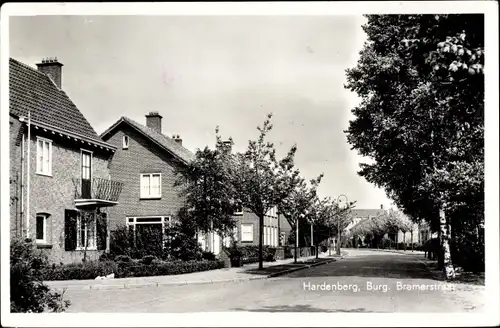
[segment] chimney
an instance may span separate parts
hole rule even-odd
[[[147,115],[146,116],[146,126],[150,128],[156,132],[161,133],[162,124],[161,123],[162,117],[158,112],[154,111],[155,112],[151,112]]]
[[[180,136],[181,135],[174,135],[173,134],[172,139],[180,145],[182,146],[182,140]]]
[[[224,140],[226,141],[222,141],[220,145],[218,146],[221,151],[227,154],[231,154],[232,150],[232,142],[229,140]]]
[[[383,204],[380,205],[381,210],[385,209],[383,208]]]
[[[53,58],[48,58],[42,59],[42,63],[36,64],[38,68],[38,71],[49,76],[59,89],[61,89],[62,81],[62,68],[63,64],[59,62],[58,63],[57,57]]]

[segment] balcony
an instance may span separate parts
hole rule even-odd
[[[73,181],[75,188],[75,206],[79,208],[92,208],[113,206],[117,205],[119,196],[123,187],[123,183],[111,180],[100,178],[94,178],[87,180],[86,179],[74,178]]]

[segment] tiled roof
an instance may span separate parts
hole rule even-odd
[[[187,163],[194,159],[194,154],[171,138],[157,132],[152,129],[126,117],[122,117],[115,123],[111,127],[101,134],[101,138],[105,139],[120,123],[124,122],[130,125],[141,133],[148,138],[159,145],[159,146],[172,154],[176,157]]]
[[[29,110],[32,120],[58,129],[69,133],[73,133],[102,143],[103,142],[90,124],[67,95],[55,85],[49,77],[33,68],[14,59],[10,58],[9,65],[10,70],[9,79],[10,92],[9,96],[10,104],[10,113],[19,116],[27,116]]]
[[[380,215],[384,213],[384,210],[380,209],[352,209],[352,216],[361,218],[374,217]]]

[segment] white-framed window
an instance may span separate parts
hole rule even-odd
[[[129,137],[125,135],[124,137],[123,135],[122,142],[122,148],[124,149],[128,149],[129,145]]]
[[[278,246],[276,244],[277,237],[276,239],[277,229],[276,227],[272,227],[271,230],[272,234],[270,235],[272,236],[271,239],[271,245],[274,247]]]
[[[39,243],[47,243],[48,239],[47,235],[48,231],[47,226],[48,228],[48,222],[50,215],[45,213],[37,213],[36,218],[36,242]]]
[[[37,174],[52,176],[52,140],[47,139],[39,137],[37,137],[37,151],[36,170]]]
[[[170,226],[171,220],[171,216],[143,216],[139,217],[126,217],[126,224],[128,228],[133,230],[134,240],[136,247],[143,247],[147,244],[155,243],[156,241],[160,240],[162,249],[165,246],[163,242],[164,240],[165,226]]]
[[[97,224],[96,219],[93,213],[82,213],[77,217],[77,250],[83,250],[87,245],[87,250],[97,250],[97,240],[96,231],[97,233],[96,224]]]
[[[265,227],[265,242],[264,244],[269,246],[270,244],[270,227]]]
[[[241,224],[241,241],[244,242],[249,242],[253,241],[253,224]]]
[[[161,173],[151,173],[145,174],[145,173],[140,175],[140,198],[161,198]]]

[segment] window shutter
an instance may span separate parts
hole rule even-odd
[[[78,212],[73,210],[65,210],[65,251],[72,251],[76,250],[77,236],[77,228],[76,226],[77,222],[77,218]]]
[[[96,231],[97,245],[97,250],[106,250],[107,225],[107,218],[106,213],[101,213],[97,218],[96,222],[96,226],[97,232]]]

